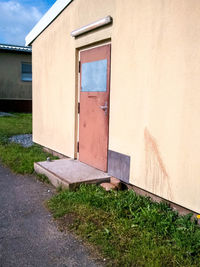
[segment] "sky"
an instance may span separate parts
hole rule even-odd
[[[40,19],[56,1],[56,0],[11,0],[8,1],[4,0],[0,0],[0,44],[25,45],[25,38],[26,36]]]

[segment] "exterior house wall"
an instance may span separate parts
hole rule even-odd
[[[76,156],[77,121],[78,75],[78,50],[105,41],[111,41],[111,75],[110,98],[109,149],[127,155],[131,157],[130,174],[130,183],[196,212],[200,212],[199,196],[200,192],[200,182],[199,178],[200,170],[199,154],[200,148],[200,128],[197,123],[200,112],[200,92],[199,88],[200,78],[200,55],[199,51],[200,33],[199,29],[200,3],[196,0],[157,0],[153,1],[143,0],[135,0],[121,1],[107,0],[106,4],[97,0],[74,0],[37,38],[33,43],[33,125],[34,141],[70,157]],[[108,15],[112,15],[113,19],[113,24],[83,35],[75,39],[70,36],[71,31]]]
[[[0,106],[0,110],[15,111],[17,111],[12,108],[17,108],[17,110],[23,109],[21,111],[31,110],[32,90],[32,82],[26,82],[21,80],[21,66],[22,62],[31,63],[31,57],[30,53],[28,54],[16,52],[0,51]]]

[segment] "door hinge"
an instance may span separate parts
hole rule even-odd
[[[78,69],[79,74],[80,72],[81,66],[81,62],[79,60]]]
[[[77,151],[79,154],[79,142],[77,142]]]
[[[80,114],[80,102],[78,102],[78,114]]]

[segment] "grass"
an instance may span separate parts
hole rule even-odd
[[[32,133],[32,114],[25,114],[13,113],[14,116],[7,117],[0,117],[0,135],[6,137],[4,136],[9,137],[13,135],[22,134],[28,134]]]
[[[68,228],[77,233],[81,238],[94,245],[101,252],[102,256],[108,258],[108,265],[117,266],[200,266],[200,228],[195,220],[191,220],[192,215],[180,216],[165,203],[158,203],[152,202],[149,198],[136,195],[133,191],[105,192],[102,188],[92,185],[82,185],[78,190],[74,192],[66,190],[53,197],[48,203],[48,207],[52,212],[55,218],[59,219],[59,224],[62,229]]]
[[[23,134],[32,134],[32,114],[21,114],[15,113],[14,116],[8,117],[0,117],[0,159],[3,164],[11,169],[13,172],[23,174],[31,174],[34,172],[33,163],[39,161],[44,161],[47,157],[56,158],[45,152],[44,152],[40,146],[35,144],[31,147],[27,148],[24,147],[19,144],[11,143],[8,142],[8,138],[14,135]]]

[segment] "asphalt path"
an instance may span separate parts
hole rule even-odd
[[[12,174],[9,170],[0,165],[0,267],[13,267],[11,266],[24,267],[35,266],[39,267],[58,266],[88,266],[86,267],[98,266],[101,264],[92,258],[89,251],[73,234],[60,232],[57,227],[56,223],[49,212],[45,207],[44,202],[52,196],[54,188],[49,185],[44,184],[38,181],[32,176],[24,176]]]

